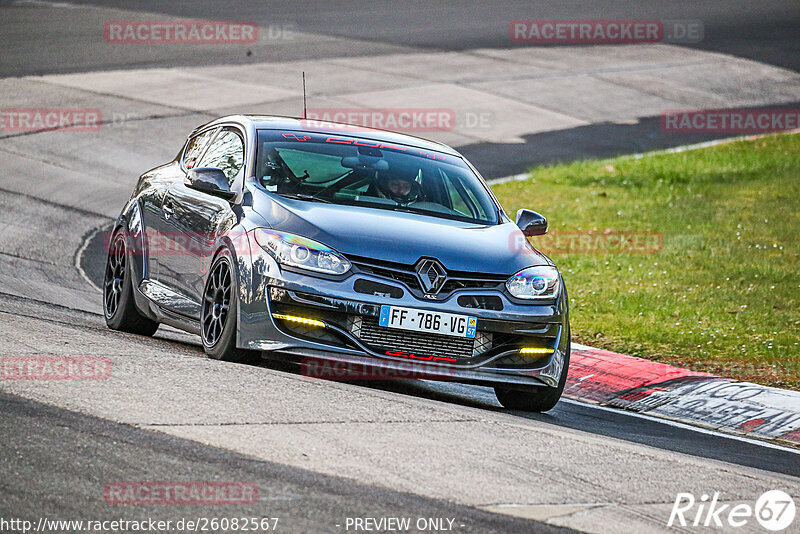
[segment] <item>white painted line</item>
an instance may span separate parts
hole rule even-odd
[[[721,432],[664,418],[651,416],[643,413],[634,412],[595,404],[591,404],[570,398],[563,397],[559,402],[563,402],[613,413],[618,415],[622,414],[647,420],[691,431],[723,438],[730,439],[750,444],[800,455],[800,449],[796,449],[779,445],[769,442],[737,435],[729,433]]]
[[[498,178],[492,179],[487,179],[486,182],[492,185],[498,184],[515,181],[521,181],[530,178],[530,173],[524,172],[526,173],[522,173],[505,177]]]
[[[679,153],[686,151],[699,149],[746,140],[754,140],[776,134],[795,134],[800,133],[800,129],[793,130],[773,132],[761,134],[740,136],[721,139],[687,145],[678,146],[672,148],[620,156],[619,157],[623,158],[640,159],[645,157],[664,154]]]
[[[83,242],[74,255],[74,266],[84,280],[100,294],[104,291],[94,283],[88,276],[82,267],[80,263],[81,258],[92,238],[97,232],[109,224],[108,221],[91,229],[85,236]]]
[[[67,2],[57,2],[42,0],[15,0],[12,5],[23,7],[41,7],[60,8],[75,9],[85,7],[83,6]]]

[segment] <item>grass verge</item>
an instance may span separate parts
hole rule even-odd
[[[572,331],[574,341],[671,364],[778,387],[800,389],[800,134],[781,134],[688,151],[563,164],[534,168],[528,180],[497,184],[492,188],[509,213],[526,206],[548,217],[551,235],[531,238],[532,244],[550,255],[562,272],[570,295]]]

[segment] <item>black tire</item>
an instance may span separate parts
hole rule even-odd
[[[110,329],[147,336],[153,336],[160,324],[141,314],[135,303],[129,261],[127,252],[128,248],[125,233],[117,230],[112,237],[109,248],[103,287],[103,306],[106,323]]]
[[[201,336],[205,352],[211,358],[224,361],[242,363],[251,361],[255,359],[256,352],[236,347],[236,332],[238,324],[238,282],[231,252],[226,248],[221,250],[213,262],[204,288],[201,315]]]
[[[495,393],[498,400],[504,408],[512,410],[539,412],[544,412],[550,410],[555,407],[562,395],[567,379],[571,348],[571,341],[568,337],[568,341],[564,364],[557,388],[547,387],[540,387],[525,389],[516,389],[500,386],[494,386]]]

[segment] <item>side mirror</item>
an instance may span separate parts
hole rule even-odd
[[[548,225],[546,218],[537,212],[525,209],[521,209],[517,211],[516,224],[522,231],[524,235],[528,236],[543,235],[547,233]]]
[[[222,170],[218,168],[205,167],[190,169],[185,179],[185,185],[190,188],[199,191],[225,199],[230,200],[236,196],[236,193],[231,191],[229,183],[227,178]]]

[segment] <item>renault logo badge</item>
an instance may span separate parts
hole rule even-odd
[[[426,294],[425,298],[431,298],[441,290],[447,278],[447,274],[445,269],[437,260],[431,259],[423,259],[417,264],[416,273],[421,287]]]

